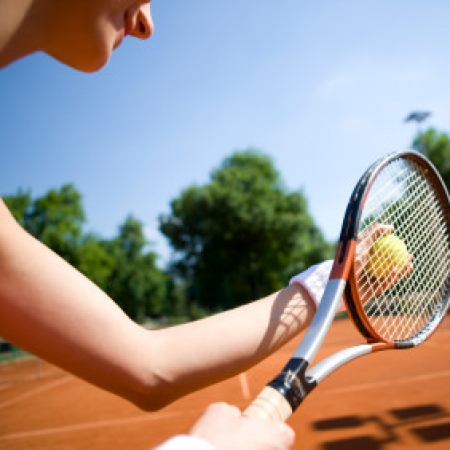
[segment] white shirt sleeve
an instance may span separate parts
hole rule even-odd
[[[217,450],[211,444],[204,440],[200,438],[193,436],[183,435],[179,435],[170,439],[154,449],[157,450]]]

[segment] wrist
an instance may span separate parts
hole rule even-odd
[[[295,284],[300,286],[305,290],[317,309],[321,301],[331,270],[333,262],[332,260],[328,260],[312,266],[306,270],[292,278],[289,283],[291,285]],[[340,311],[344,306],[342,303],[340,309]]]

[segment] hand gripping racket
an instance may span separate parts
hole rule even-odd
[[[364,174],[356,185],[347,207],[332,269],[319,307],[304,338],[287,364],[276,378],[267,385],[243,414],[247,416],[258,416],[280,421],[286,421],[311,391],[326,377],[342,365],[358,357],[386,349],[407,349],[416,347],[427,339],[435,330],[444,318],[449,303],[450,289],[450,212],[448,192],[437,171],[425,157],[413,151],[404,151],[389,155],[375,162]],[[375,232],[376,228],[388,231],[401,239],[406,245],[412,260],[404,274],[393,271],[385,277],[369,275],[366,265],[369,259],[370,249],[377,236]],[[366,342],[337,352],[309,368],[326,335],[343,296],[349,315]],[[377,257],[377,264],[384,265],[381,253]]]

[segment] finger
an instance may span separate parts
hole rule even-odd
[[[226,413],[231,415],[232,416],[236,417],[240,417],[242,414],[239,408],[233,405],[223,402],[217,402],[208,406],[208,410],[218,414],[221,413]]]
[[[282,433],[282,438],[283,448],[287,448],[288,449],[292,447],[295,441],[295,433],[292,428],[287,425],[284,423],[280,423],[281,426],[283,426]]]

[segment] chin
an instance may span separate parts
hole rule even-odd
[[[93,49],[88,53],[84,51],[70,57],[65,57],[61,55],[49,55],[57,60],[62,63],[69,67],[73,68],[81,72],[91,73],[98,71],[105,66],[108,62],[111,56],[112,51],[106,48],[102,48],[97,51],[92,51]]]
[[[83,58],[83,60],[75,62],[74,64],[66,64],[79,71],[87,73],[91,73],[96,72],[103,68],[109,61],[110,55],[108,55],[102,58]]]
[[[104,67],[105,67],[109,60],[109,58],[108,58],[103,61],[100,61],[102,62],[97,61],[93,63],[88,63],[77,66],[72,66],[76,69],[82,72],[89,73],[93,73],[98,71]]]

